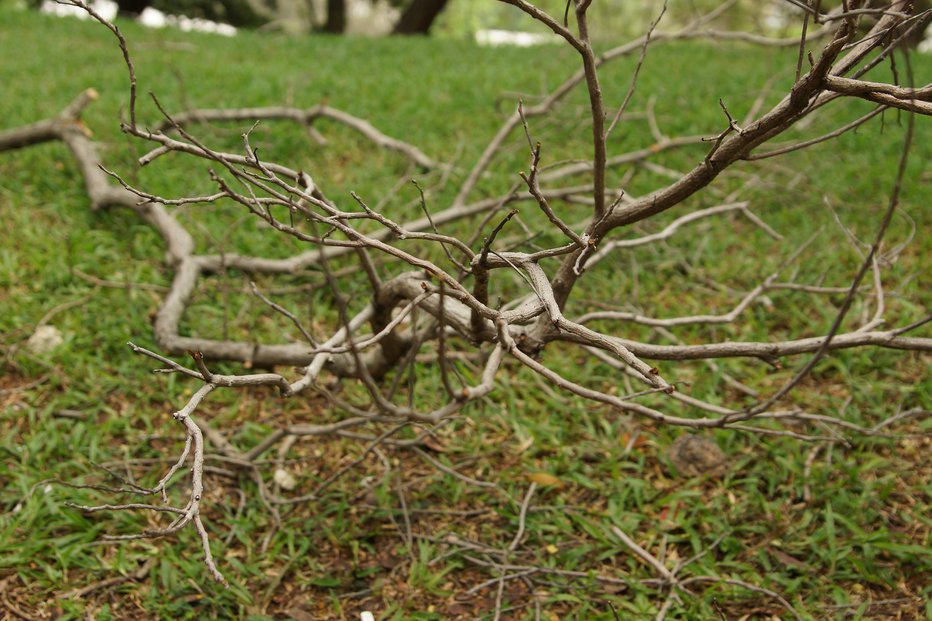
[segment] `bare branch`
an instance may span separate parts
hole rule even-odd
[[[908,15],[901,0],[884,9],[843,7],[823,16],[818,5],[791,0],[805,11],[801,38],[772,39],[749,33],[716,30],[712,23],[736,1],[725,2],[673,33],[656,31],[667,4],[641,37],[599,54],[594,50],[589,21],[590,0],[570,0],[563,24],[526,0],[503,0],[551,29],[578,54],[578,69],[533,105],[518,104],[473,162],[450,205],[433,205],[457,170],[425,155],[417,146],[384,134],[368,121],[328,106],[190,110],[173,116],[152,96],[164,119],[151,131],[136,123],[136,72],[121,31],[79,0],[73,0],[115,34],[130,77],[130,121],[122,130],[149,150],[139,161],[142,166],[171,153],[207,167],[212,190],[168,198],[135,186],[105,167],[79,115],[97,94],[89,88],[53,118],[0,133],[0,151],[60,140],[67,145],[79,167],[92,208],[121,207],[133,211],[162,237],[173,277],[154,319],[155,352],[129,342],[130,349],[200,387],[172,417],[185,428],[185,443],[152,489],[112,472],[119,485],[66,484],[74,488],[143,496],[161,493],[165,506],[142,502],[69,505],[84,512],[152,511],[159,524],[140,532],[109,535],[107,541],[168,537],[191,525],[197,534],[208,573],[222,583],[201,512],[207,443],[217,450],[226,476],[247,472],[272,520],[272,532],[282,524],[278,506],[317,500],[333,483],[374,454],[382,465],[382,482],[395,473],[383,447],[406,447],[439,471],[471,485],[502,490],[496,482],[476,479],[421,450],[439,425],[452,421],[503,383],[499,372],[510,363],[528,369],[549,394],[556,387],[585,400],[665,424],[701,429],[720,428],[820,442],[845,442],[845,433],[884,437],[929,412],[913,407],[869,425],[795,408],[773,409],[832,350],[868,346],[929,352],[932,338],[910,335],[931,321],[926,310],[897,315],[905,325],[886,327],[896,286],[886,272],[919,229],[913,221],[907,239],[885,251],[880,247],[900,200],[915,114],[932,115],[932,86],[914,87],[868,80],[866,76],[921,19]],[[733,297],[730,311],[681,310],[663,319],[640,313],[638,263],[633,256],[614,267],[632,270],[632,291],[619,292],[618,309],[593,299],[576,322],[567,318],[574,288],[590,268],[626,249],[664,243],[689,224],[737,212],[777,242],[785,239],[750,209],[744,194],[767,185],[761,174],[738,171],[739,190],[708,188],[720,176],[745,161],[770,158],[821,143],[863,125],[889,107],[909,111],[909,129],[891,199],[870,248],[841,226],[863,261],[848,287],[827,286],[824,278],[798,283],[796,273],[777,281],[806,245],[749,290],[706,278],[686,261],[683,277]],[[795,82],[768,111],[765,104],[775,80],[753,90],[749,112],[743,102],[719,100],[720,123],[703,136],[666,136],[661,130],[652,96],[643,115],[627,114],[650,45],[700,37],[799,48]],[[393,187],[370,202],[351,192],[324,194],[331,180],[287,162],[267,161],[255,145],[256,122],[291,119],[311,134],[322,119],[345,125],[377,146],[410,159],[405,177],[416,167],[439,170],[436,186],[416,186],[423,217],[400,223],[386,214],[402,184],[392,175]],[[202,280],[226,271],[278,275],[316,271],[314,281],[292,289],[323,295],[333,308],[306,327],[294,312],[251,285],[254,296],[288,320],[302,337],[296,342],[212,339],[182,335],[181,323]],[[276,424],[249,448],[233,445],[229,432],[193,418],[202,402],[216,388],[272,386],[284,397],[311,392],[327,404],[327,419]],[[733,324],[775,289],[815,295],[845,295],[830,328],[806,335],[798,325],[760,342],[723,341],[720,333],[683,342],[666,327]],[[301,245],[302,251],[285,259],[239,255],[220,244],[214,255],[197,253],[194,239],[169,207],[223,202]],[[282,498],[283,485],[269,483],[257,466],[272,463],[281,468],[297,438],[327,434],[365,441],[364,450],[309,492]],[[537,484],[530,484],[519,506],[517,530],[505,549],[457,539],[453,543],[483,559],[466,558],[495,575],[472,591],[495,587],[495,618],[505,615],[505,584],[513,580],[532,582],[546,576],[583,577],[585,573],[517,564]],[[545,169],[530,120],[553,112],[580,84],[586,87],[590,161],[564,160]],[[661,621],[681,604],[690,584],[725,582],[769,596],[800,617],[778,593],[737,580],[710,576],[678,577],[700,554],[668,570],[664,538],[658,558],[613,525],[610,531],[657,574],[640,582],[661,590],[656,619]],[[778,367],[781,357],[814,354],[793,379],[768,398],[726,373],[714,359],[751,356]],[[700,360],[732,387],[760,401],[746,408],[688,394],[689,383],[645,360]],[[467,202],[520,125],[525,132],[530,158],[522,192],[517,184],[500,195]],[[826,105],[852,97],[877,102],[874,111],[818,137],[774,148],[767,145]],[[624,389],[560,373],[547,352],[558,342],[608,365]],[[639,53],[624,99],[610,120],[606,115],[600,71],[607,62]],[[622,118],[644,118],[655,145],[611,154],[606,140]],[[235,152],[217,149],[194,134],[198,122],[251,122]],[[292,366],[275,372],[231,374],[211,371],[215,359],[242,361],[246,367]],[[686,172],[662,158],[671,151],[709,142]],[[403,486],[398,491],[404,523],[397,524],[409,551],[418,537]],[[168,502],[168,485],[189,466],[187,500],[178,507]],[[648,171],[654,190],[637,197],[625,192],[640,171]],[[418,382],[416,362],[437,362],[438,383]],[[664,228],[649,226],[625,234],[620,230],[668,211],[672,213]],[[543,217],[521,219],[513,205],[532,200]],[[861,14],[878,16],[870,31],[860,39],[855,25]],[[593,321],[627,322],[655,328],[625,333],[626,324],[600,324],[604,332],[585,325]],[[617,187],[609,188],[610,167],[630,166]],[[858,326],[846,332],[841,326],[858,299]],[[587,216],[574,221],[565,216],[581,204]],[[598,583],[629,584],[622,578],[596,576]],[[574,175],[584,175],[576,186],[555,187]],[[415,437],[392,437],[409,426],[417,427]],[[807,48],[823,37],[822,49],[806,57]],[[187,353],[193,359],[183,364],[168,357]],[[360,388],[342,393],[330,381]],[[564,240],[552,247],[541,245],[553,235]],[[575,15],[575,32],[568,26],[570,3]],[[277,445],[278,458],[259,459]],[[447,224],[470,218],[477,220],[456,228]],[[706,188],[715,202],[697,198]]]

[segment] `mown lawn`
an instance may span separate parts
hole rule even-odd
[[[499,577],[450,547],[451,536],[503,549],[515,538],[521,502],[531,481],[540,481],[513,564],[536,567],[534,587],[517,578],[503,583],[504,618],[552,619],[652,619],[666,597],[655,588],[601,581],[596,576],[636,580],[655,575],[611,534],[613,524],[671,565],[705,551],[682,575],[717,575],[780,592],[806,619],[928,618],[932,578],[929,418],[897,425],[894,439],[850,435],[845,442],[819,445],[729,431],[709,433],[730,458],[724,479],[677,474],[665,451],[681,433],[563,394],[515,366],[506,368],[507,384],[440,431],[445,450],[436,457],[499,488],[475,488],[438,471],[409,451],[385,449],[385,462],[372,455],[330,489],[324,501],[284,510],[277,530],[250,479],[215,459],[203,510],[229,590],[210,582],[193,530],[164,541],[101,544],[100,535],[138,532],[149,525],[147,516],[126,513],[86,516],[64,504],[113,502],[107,494],[44,483],[48,480],[106,482],[103,466],[146,482],[155,481],[184,438],[169,416],[197,387],[175,376],[153,376],[151,362],[130,353],[126,340],[152,346],[151,319],[171,278],[159,237],[127,211],[90,212],[78,172],[64,144],[47,144],[0,156],[0,605],[31,618],[246,618],[351,619],[367,608],[383,619],[492,619]],[[325,148],[288,124],[265,123],[253,135],[265,158],[311,171],[333,199],[346,201],[350,190],[376,203],[405,175],[416,175],[426,189],[429,209],[442,210],[519,95],[532,103],[576,68],[573,55],[559,47],[492,50],[453,40],[294,39],[249,33],[233,39],[143,29],[122,23],[137,64],[143,120],[159,120],[149,90],[168,108],[332,104],[454,166],[450,175],[413,172],[401,158],[377,151],[345,129],[321,122]],[[825,204],[862,240],[871,240],[892,186],[906,121],[889,112],[856,132],[788,157],[740,166],[683,209],[713,205],[759,176],[741,195],[785,239],[776,241],[738,215],[692,224],[668,241],[607,260],[580,284],[571,314],[624,304],[656,317],[727,311],[816,231],[820,235],[791,270],[799,282],[846,286],[861,260]],[[83,115],[108,165],[139,185],[167,195],[204,194],[211,190],[205,167],[173,157],[141,170],[134,161],[144,150],[119,133],[118,118],[126,109],[126,75],[114,39],[98,25],[20,12],[0,3],[0,130],[52,117],[88,86],[102,95]],[[796,52],[685,42],[651,49],[630,110],[642,113],[651,95],[664,133],[713,135],[724,127],[719,98],[741,117],[770,77],[772,103],[793,79]],[[787,403],[869,427],[906,408],[932,408],[928,356],[889,350],[845,350],[826,359]],[[932,134],[928,119],[919,119],[898,215],[887,236],[887,248],[912,240],[884,272],[888,325],[907,324],[929,314]],[[248,276],[231,272],[205,281],[185,316],[184,332],[209,337],[283,339],[294,331],[248,294]],[[811,297],[780,290],[729,326],[678,329],[674,335],[685,342],[802,337],[823,333],[837,312],[842,296]],[[200,414],[244,448],[279,423],[338,419],[315,396],[283,401],[272,390],[216,391]],[[232,206],[177,208],[204,253],[229,251],[284,256],[302,250],[297,242],[272,234]],[[700,398],[735,406],[748,400],[722,379],[727,372],[764,394],[777,388],[805,361],[787,359],[779,370],[754,359],[661,366]],[[687,619],[791,618],[774,599],[733,584],[698,585],[667,617]],[[587,157],[586,98],[579,92],[531,128],[549,163]],[[293,446],[283,462],[307,490],[361,454],[363,442],[313,438]],[[259,282],[312,322],[332,320],[333,311],[320,291],[306,292],[322,275],[311,272]],[[570,348],[554,348],[542,359],[568,377],[603,388],[619,384],[616,372]],[[527,164],[525,137],[518,131],[475,196],[504,192]],[[787,139],[816,136],[871,109],[865,102],[849,102],[826,111]],[[66,341],[49,355],[32,355],[23,344],[49,312]],[[613,133],[611,152],[648,146],[653,138],[637,114]],[[632,63],[625,60],[604,73],[606,99],[619,102],[628,87]],[[397,221],[419,215],[416,188],[403,185],[385,209]],[[671,170],[686,170],[706,152],[699,145],[651,160]],[[638,169],[626,188],[642,195],[666,180],[663,169]],[[198,130],[212,143],[235,149],[245,125]],[[434,364],[419,362],[417,398],[427,403],[439,381]],[[912,59],[918,84],[930,81],[932,57]],[[137,572],[143,577],[77,594],[83,587]],[[669,336],[635,327],[625,335],[667,344]],[[561,204],[568,222],[583,221],[587,207]],[[626,235],[660,231],[680,210]],[[520,215],[533,231],[547,228],[529,206]],[[873,311],[870,295],[851,310],[852,322]],[[644,402],[682,414],[680,407],[651,397]],[[502,293],[524,285],[504,279]],[[548,231],[536,243],[558,243]],[[468,222],[446,232],[472,231]]]

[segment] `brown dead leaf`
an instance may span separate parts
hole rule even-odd
[[[532,482],[544,487],[561,487],[565,484],[560,479],[553,475],[543,472],[536,472],[528,475],[528,479]]]
[[[804,562],[780,550],[768,547],[768,551],[770,555],[781,563],[785,565],[801,569],[808,569],[808,565]]]
[[[631,450],[638,450],[649,444],[649,438],[643,434],[637,433],[632,444],[632,434],[628,432],[624,432],[620,438],[620,445],[626,447],[631,446]]]
[[[438,439],[433,436],[428,435],[426,439],[423,442],[423,446],[428,449],[434,452],[441,453],[445,453],[447,449],[443,443]]]
[[[285,611],[289,618],[295,621],[315,621],[315,617],[310,613],[304,609],[299,607],[293,607]]]
[[[522,454],[530,448],[534,444],[534,440],[533,436],[529,436],[520,442],[514,447],[513,452],[518,455]]]
[[[384,548],[377,554],[377,559],[380,566],[385,569],[392,569],[398,565],[401,560],[400,556],[396,554],[392,548]]]

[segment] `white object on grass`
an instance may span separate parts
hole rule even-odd
[[[44,325],[37,328],[27,341],[26,345],[30,352],[39,355],[47,353],[53,350],[64,343],[62,332],[55,327],[50,325]]]
[[[152,28],[174,27],[186,32],[191,31],[212,33],[230,37],[237,34],[237,30],[234,26],[199,18],[190,18],[183,16],[167,15],[158,10],[151,7],[146,7],[139,16],[138,20],[142,25]],[[88,13],[77,6],[61,4],[52,0],[45,0],[40,7],[41,12],[58,16],[71,16],[86,20],[89,16]],[[117,16],[118,8],[117,3],[110,0],[95,0],[88,4],[106,20],[112,20]]]
[[[193,31],[213,33],[225,36],[233,36],[237,33],[237,29],[230,25],[199,18],[191,18],[184,16],[168,15],[152,7],[147,7],[139,16],[138,20],[142,25],[152,28],[174,27],[186,32]]]
[[[168,24],[167,15],[159,10],[152,7],[146,7],[140,14],[138,18],[138,22],[143,25],[150,28],[165,28]]]
[[[290,491],[296,488],[297,482],[293,474],[284,469],[280,468],[274,472],[274,480],[283,490]]]
[[[79,7],[72,5],[60,4],[51,0],[45,0],[40,7],[40,12],[60,16],[72,16],[81,19],[88,19],[90,16],[86,11]],[[116,17],[118,9],[117,3],[110,0],[96,0],[89,3],[91,8],[105,19],[112,20]]]
[[[491,46],[510,45],[520,47],[526,47],[557,42],[561,39],[555,35],[551,35],[517,31],[513,31],[493,29],[478,30],[475,35],[477,44],[485,46]]]

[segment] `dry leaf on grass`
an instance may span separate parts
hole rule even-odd
[[[561,487],[565,484],[560,479],[553,475],[542,472],[536,472],[528,475],[528,479],[532,482],[544,487]]]

